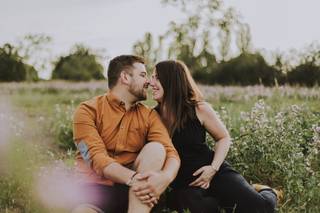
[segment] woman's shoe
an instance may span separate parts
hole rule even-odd
[[[279,189],[275,189],[270,187],[266,185],[258,184],[252,184],[253,188],[258,192],[259,192],[266,189],[270,189],[276,194],[277,198],[277,202],[278,204],[282,202],[284,195],[283,190]]]

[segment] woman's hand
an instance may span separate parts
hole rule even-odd
[[[193,176],[197,176],[197,175],[201,174],[196,180],[189,184],[189,186],[198,186],[204,189],[205,189],[209,188],[210,184],[210,183],[212,179],[216,173],[217,171],[210,165],[206,166],[204,166],[199,169],[194,173],[193,172]]]

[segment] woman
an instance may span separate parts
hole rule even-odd
[[[150,82],[153,92],[153,98],[159,103],[156,108],[160,115],[172,138],[173,143],[179,153],[181,160],[181,166],[177,176],[171,186],[173,190],[171,194],[171,203],[175,204],[174,208],[180,212],[187,208],[192,212],[219,212],[220,206],[228,212],[239,212],[243,213],[258,212],[274,212],[277,201],[278,191],[262,185],[257,185],[253,187],[236,171],[225,161],[231,142],[230,136],[225,127],[209,104],[203,101],[202,95],[185,64],[179,61],[169,60],[160,62],[156,66]],[[215,152],[210,149],[206,143],[206,131],[216,140],[215,148]]]

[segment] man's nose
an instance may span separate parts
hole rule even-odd
[[[150,85],[150,81],[148,80],[147,79],[144,85],[145,87],[149,87]]]

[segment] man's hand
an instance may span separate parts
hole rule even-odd
[[[141,200],[141,202],[148,205],[152,207],[157,203],[160,196],[163,193],[170,183],[170,179],[168,177],[164,172],[160,171],[157,172],[153,171],[149,171],[151,172],[147,172],[143,173],[137,177],[137,179],[140,183],[134,184],[132,188],[137,197]],[[147,181],[141,183],[142,180],[146,180]]]
[[[189,184],[189,186],[198,186],[204,189],[205,189],[209,188],[210,184],[211,181],[216,172],[216,170],[214,170],[212,166],[203,166],[194,173],[193,176],[198,176],[196,175],[202,174],[196,180]]]
[[[132,190],[141,188],[145,187],[148,183],[146,178],[142,177],[141,174],[137,174],[134,178],[133,183],[132,182],[131,188]],[[150,196],[153,194],[149,193],[151,194],[146,194],[138,196],[137,196],[139,200],[143,203],[147,205],[151,208],[158,202],[158,198]],[[136,192],[134,191],[133,191],[134,193]]]

